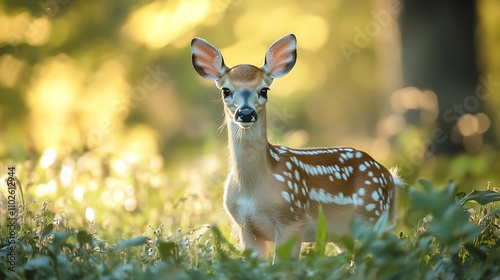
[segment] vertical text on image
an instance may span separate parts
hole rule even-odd
[[[6,183],[8,190],[7,207],[7,211],[8,215],[7,219],[8,239],[8,249],[6,261],[8,265],[8,270],[15,272],[16,264],[16,242],[17,236],[16,232],[17,218],[16,191],[16,179],[15,177],[16,173],[16,169],[14,165],[8,168]]]

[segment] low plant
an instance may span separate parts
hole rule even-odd
[[[430,180],[419,180],[420,187],[411,186],[407,193],[408,209],[400,218],[407,228],[396,235],[385,214],[373,227],[357,219],[350,225],[350,234],[327,237],[325,219],[320,219],[317,232],[317,242],[304,248],[300,260],[294,260],[287,257],[293,245],[293,241],[279,248],[277,253],[281,261],[273,265],[270,260],[264,261],[258,259],[254,253],[247,251],[240,253],[215,225],[204,225],[188,231],[178,230],[168,235],[162,225],[155,228],[150,227],[150,232],[127,239],[107,241],[100,238],[99,232],[71,225],[71,220],[61,224],[49,209],[47,200],[38,211],[25,211],[18,213],[15,271],[9,270],[7,255],[9,246],[6,236],[6,227],[2,226],[2,236],[0,250],[0,268],[3,276],[13,279],[187,279],[195,278],[222,279],[458,279],[494,279],[500,275],[500,210],[498,204],[500,193],[496,190],[475,190],[469,193],[457,192],[454,182],[442,187],[435,188]],[[331,238],[343,251],[335,253],[327,242]]]

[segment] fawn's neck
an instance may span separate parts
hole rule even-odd
[[[270,145],[267,139],[266,126],[266,121],[265,112],[263,112],[256,122],[249,129],[244,129],[238,126],[231,118],[226,116],[226,121],[228,129],[228,142],[230,153],[230,158],[231,170],[236,179],[244,185],[252,185],[265,177],[266,172],[269,170],[269,163],[268,158]]]

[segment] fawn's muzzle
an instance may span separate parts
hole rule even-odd
[[[243,106],[245,107],[238,108],[235,114],[235,120],[238,122],[255,122],[257,119],[257,114],[255,110],[247,106]]]

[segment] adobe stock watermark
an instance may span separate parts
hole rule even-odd
[[[7,194],[8,192],[7,201],[7,222],[6,226],[8,230],[7,243],[8,243],[6,260],[7,266],[9,271],[15,272],[16,267],[16,263],[17,231],[17,222],[18,216],[16,199],[17,201],[17,192],[16,175],[16,166],[9,166],[7,172],[7,177],[5,181],[7,186]]]
[[[267,127],[269,131],[275,133],[279,132],[284,131],[287,125],[294,119],[296,115],[288,112],[286,107],[284,106],[271,106],[267,108],[268,112],[267,116]]]
[[[59,14],[61,6],[63,6],[69,3],[71,1],[69,0],[49,0],[45,1],[41,0],[37,2],[39,3],[38,4],[46,14],[50,17],[54,17],[58,14]]]
[[[215,0],[213,4],[215,14],[221,17],[223,16],[225,12],[232,10],[233,10],[239,6],[240,6],[243,1],[244,0]]]
[[[27,20],[23,24],[26,28],[20,33],[15,33],[14,30],[11,30],[9,35],[10,35],[14,42],[22,42],[23,40],[33,38],[39,30],[45,28],[47,22],[43,20],[38,20],[47,17],[52,18],[59,14],[61,7],[69,3],[71,0],[49,0],[45,1],[38,1],[38,4],[41,9],[42,10],[37,12],[33,15],[31,20]],[[18,45],[11,45],[15,54],[19,53]]]
[[[383,28],[386,28],[392,21],[396,19],[402,9],[402,1],[394,0],[387,1],[387,6],[385,9],[371,12],[372,19],[362,27],[356,26],[354,29],[353,43],[349,43],[343,42],[339,43],[339,47],[344,57],[349,64],[352,60],[352,56],[361,53],[362,49],[366,48],[375,37],[379,36]]]
[[[158,88],[163,81],[169,76],[169,73],[165,71],[157,64],[154,68],[148,65],[144,70],[148,73],[142,78],[142,83],[134,87],[130,98],[131,102],[128,102],[124,100],[118,100],[112,104],[110,110],[116,114],[127,114],[131,108],[136,107],[140,102],[144,101],[149,93],[150,92]],[[107,118],[101,121],[97,127],[90,130],[87,135],[86,139],[89,146],[96,146],[101,143],[106,135],[110,133],[113,127],[112,121]]]
[[[441,116],[445,123],[455,123],[455,129],[458,123],[459,118],[464,115],[476,112],[479,108],[480,104],[492,96],[500,85],[500,80],[495,79],[492,75],[485,77],[481,76],[478,78],[479,83],[474,92],[474,94],[468,96],[459,102],[455,102],[451,107],[444,110]],[[405,177],[413,174],[416,170],[415,166],[418,166],[422,164],[426,157],[433,154],[438,144],[442,144],[450,138],[442,128],[438,127],[433,129],[430,137],[421,141],[419,140],[414,141],[419,141],[418,148],[412,151],[407,156],[401,155],[398,160],[398,165],[401,171],[401,175]]]

